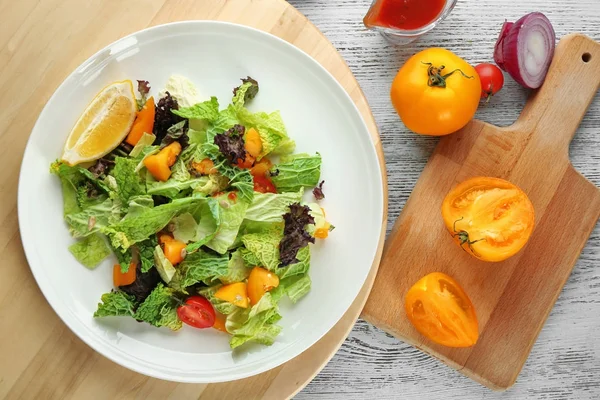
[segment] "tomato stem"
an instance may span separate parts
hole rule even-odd
[[[435,67],[432,63],[421,62],[428,66],[428,86],[433,87],[439,87],[446,88],[446,79],[458,71],[462,74],[462,76],[468,79],[473,79],[473,76],[469,76],[464,73],[461,69],[456,69],[442,76],[442,73],[446,66]]]
[[[453,227],[454,234],[452,234],[452,237],[458,237],[459,242],[462,249],[467,252],[463,245],[467,244],[472,253],[477,257],[480,258],[480,255],[473,249],[472,244],[476,243],[485,239],[482,238],[477,240],[471,241],[469,237],[469,233],[464,230],[456,231],[456,223],[464,219],[464,217],[462,217],[454,222]]]
[[[488,104],[490,100],[490,99],[494,94],[493,87],[493,83],[490,84],[490,89],[487,91],[483,91],[487,94],[485,103]]]

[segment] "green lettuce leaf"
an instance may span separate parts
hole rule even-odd
[[[203,130],[198,130],[190,128],[187,133],[189,140],[189,142],[190,146],[194,145],[198,146],[195,148],[197,148],[207,141],[207,134],[205,129]]]
[[[202,288],[197,292],[208,300],[209,300],[215,309],[217,311],[222,314],[227,315],[232,313],[240,308],[228,302],[215,298],[214,295],[223,285],[219,284]]]
[[[154,250],[157,245],[157,240],[156,235],[151,235],[149,239],[138,243],[136,245],[138,251],[141,264],[141,272],[145,273],[153,267],[154,263]]]
[[[285,156],[293,153],[296,147],[296,142],[289,138],[284,138],[284,139],[280,141],[277,147],[273,150],[272,155],[278,155]]]
[[[227,269],[227,273],[219,277],[219,280],[224,284],[229,284],[243,281],[250,275],[251,269],[246,267],[245,261],[242,255],[241,248],[231,254],[231,258],[229,259]]]
[[[314,237],[314,233],[317,228],[325,227],[328,223],[322,208],[316,203],[308,203],[307,206],[312,210],[308,213],[315,219],[315,223],[306,225],[305,229],[310,235]],[[329,232],[336,228],[333,225],[329,224]]]
[[[101,296],[101,303],[98,303],[98,308],[94,314],[94,318],[112,316],[134,316],[135,304],[135,297],[120,291],[113,290],[112,292],[106,293]]]
[[[269,292],[266,292],[258,303],[248,310],[242,309],[238,309],[228,315],[226,322],[226,330],[233,335],[230,341],[230,348],[236,348],[247,342],[252,341],[266,345],[271,345],[282,328],[274,323],[278,321],[281,317],[276,303]]]
[[[250,181],[252,177],[248,171],[246,170],[244,174],[236,176],[230,183],[233,188],[238,189],[239,193],[240,200],[245,202],[249,204],[252,200],[254,195],[254,188],[253,179],[251,183]]]
[[[184,160],[183,156],[181,156],[172,168],[172,173],[171,178],[182,183],[191,179],[191,175],[186,166]],[[188,158],[191,154],[187,154]]]
[[[70,168],[64,164],[56,162],[51,165],[51,172],[60,178],[63,198],[63,216],[81,211],[78,200],[78,188],[81,182],[81,177],[75,170]]]
[[[197,240],[189,244],[186,248],[188,254],[197,251],[202,246],[209,242],[216,236],[217,232],[221,225],[221,212],[218,200],[214,198],[208,198],[205,203],[194,216],[195,220],[198,221],[198,225],[196,229],[197,233]]]
[[[138,308],[134,316],[135,319],[143,321],[157,327],[165,326],[175,331],[182,327],[182,323],[179,319],[176,312],[177,308],[180,304],[180,300],[175,297],[175,292],[173,289],[166,287],[160,282],[146,299]]]
[[[169,203],[152,208],[145,209],[133,215],[128,214],[119,222],[101,230],[110,237],[113,247],[117,248],[126,249],[130,247],[134,244],[142,241],[161,230],[177,215],[187,212],[193,213],[200,209],[207,201],[205,198],[187,197],[188,198],[176,199]]]
[[[186,162],[193,154],[195,147],[195,145],[188,147],[180,156],[175,164],[171,169],[172,173],[169,179],[164,182],[156,180],[151,174],[147,173],[146,176],[145,182],[147,193],[151,195],[161,195],[172,199],[174,198],[181,197],[180,192],[193,188],[199,185],[203,185],[207,179],[200,179],[192,178],[186,166]]]
[[[81,211],[65,215],[65,220],[69,227],[70,234],[75,238],[81,238],[100,231],[119,220],[121,216],[121,210],[119,206],[115,206],[115,202],[110,199],[106,199],[101,203],[90,205]]]
[[[88,184],[77,187],[76,199],[80,210],[84,210],[90,207],[96,206],[104,202],[109,196],[105,194],[99,194],[92,189]],[[89,196],[91,192],[92,196]]]
[[[264,233],[273,231],[277,231],[279,235],[282,234],[284,227],[284,221],[276,222],[262,222],[245,219],[242,224],[239,231],[238,236],[243,236],[247,234],[260,233]]]
[[[123,202],[127,203],[132,196],[146,195],[146,186],[140,175],[136,170],[138,162],[134,159],[121,157],[116,157],[115,161],[115,165],[111,173],[111,175],[115,178],[117,185],[117,193]]]
[[[228,271],[229,255],[216,255],[200,250],[185,257],[184,261],[179,264],[175,274],[169,285],[177,290],[184,291],[188,287],[200,282],[210,283],[222,276],[226,275]]]
[[[219,105],[218,101],[216,97],[211,97],[211,99],[203,102],[198,103],[190,107],[179,108],[178,110],[172,110],[173,113],[183,118],[192,119],[197,119],[204,120],[212,122],[216,120],[219,116]]]
[[[276,111],[269,114],[263,112],[251,113],[246,110],[242,110],[237,114],[241,121],[247,125],[252,126],[259,132],[263,146],[260,154],[258,157],[259,160],[270,153],[282,155],[291,153],[295,148],[295,142],[288,137],[287,132],[279,111]]]
[[[253,113],[243,108],[237,111],[239,122],[248,128],[252,127],[257,130],[261,138],[262,144],[262,148],[261,152],[257,158],[259,160],[271,153],[276,154],[283,155],[292,153],[295,148],[295,142],[288,137],[287,132],[279,111],[276,111],[269,114],[262,112]]]
[[[282,237],[281,232],[273,230],[268,232],[249,234],[242,236],[241,241],[248,251],[252,253],[254,259],[249,258],[247,255],[245,258],[243,252],[242,255],[246,261],[254,261],[258,260],[258,263],[254,263],[254,265],[259,265],[264,267],[271,271],[277,271],[280,263],[279,254],[279,243]]]
[[[139,140],[131,151],[129,155],[133,158],[136,158],[142,154],[143,150],[153,144],[156,138],[156,136],[151,133],[148,133],[144,132]]]
[[[165,196],[172,199],[182,197],[189,193],[188,189],[206,195],[211,195],[219,191],[223,191],[227,187],[229,183],[228,179],[218,174],[212,174],[208,176],[192,176],[187,167],[188,163],[193,160],[198,162],[207,157],[199,150],[198,144],[191,144],[181,155],[178,161],[172,168],[172,176],[165,182],[158,181],[150,174],[146,174],[146,185],[148,194]]]
[[[79,262],[88,268],[93,269],[104,259],[112,253],[104,238],[98,234],[92,234],[77,242],[70,246],[69,250]]]
[[[240,253],[241,256],[244,261],[245,264],[251,266],[261,266],[263,265],[261,260],[259,260],[257,256],[249,250],[243,247],[239,249]]]
[[[154,201],[150,195],[142,195],[136,196],[130,198],[127,208],[127,213],[130,218],[150,209],[154,207]]]
[[[274,325],[266,324],[260,325],[260,319],[255,319],[251,321],[256,323],[249,324],[248,328],[241,330],[239,334],[235,334],[230,340],[230,347],[234,349],[250,341],[269,346],[273,344],[276,338],[282,332],[282,327],[278,325]]]
[[[210,146],[214,144],[214,137],[218,134],[222,133],[239,123],[236,110],[234,106],[231,103],[228,107],[220,111],[217,119],[210,124],[206,129],[205,136],[200,139],[202,143]],[[207,147],[203,147],[202,153],[206,158],[211,151],[206,152]],[[218,153],[218,148],[216,150]]]
[[[304,190],[302,188],[295,192],[291,192],[278,194],[270,193],[255,193],[252,203],[248,209],[247,208],[245,219],[250,221],[263,222],[283,222],[283,215],[289,211],[289,204],[297,203],[302,200]]]
[[[189,189],[194,190],[199,189],[196,191],[201,192],[210,182],[210,177],[204,176],[181,181],[173,177],[165,182],[158,181],[150,174],[146,174],[146,181],[147,193],[151,195],[159,195],[173,199],[181,197],[181,193]]]
[[[220,254],[224,254],[235,241],[249,204],[245,201],[233,200],[229,199],[228,192],[216,197],[219,207],[219,215],[220,225],[215,236],[205,245]]]
[[[279,286],[270,292],[277,302],[284,294],[288,296],[293,303],[295,303],[311,291],[311,280],[309,275],[306,272],[305,274],[290,276],[284,279],[280,280]]]
[[[240,108],[244,106],[246,101],[252,100],[257,94],[259,89],[259,86],[257,81],[249,77],[246,79],[242,78],[242,85],[234,89],[234,95],[232,101],[233,107]]]
[[[168,284],[172,279],[176,272],[175,268],[172,264],[166,257],[161,247],[158,244],[154,249],[153,253],[155,266],[158,271],[160,276],[164,282]]]
[[[142,149],[140,154],[135,158],[138,163],[135,170],[137,172],[139,172],[145,169],[144,160],[148,157],[152,155],[157,154],[160,150],[160,146],[156,145],[152,145],[154,146],[149,146],[145,147]]]
[[[187,243],[194,241],[198,241],[198,224],[195,219],[193,215],[189,213],[184,213],[172,219],[171,223],[173,226],[173,237],[177,240],[182,242]]]
[[[113,247],[112,249],[115,255],[116,256],[121,269],[121,272],[124,273],[128,272],[129,269],[133,258],[132,255],[133,248],[128,249],[124,251],[121,251],[121,249],[117,249]]]
[[[133,253],[135,250],[138,254],[139,260],[141,264],[141,272],[145,273],[151,269],[154,265],[154,249],[158,245],[156,235],[152,235],[146,240],[138,243],[124,251],[113,247],[112,249],[118,260],[122,273],[128,272],[133,258]]]
[[[108,192],[109,189],[102,179],[96,176],[91,172],[89,170],[78,165],[71,166],[61,161],[56,161],[51,164],[50,171],[51,173],[56,175],[60,178],[67,178],[76,186],[85,181],[91,182],[104,192]]]
[[[252,82],[244,82],[236,91],[231,104],[226,109],[221,112],[217,121],[215,121],[215,130],[213,134],[221,133],[236,124],[244,125],[247,129],[254,128],[258,131],[263,144],[261,152],[258,157],[258,161],[270,153],[274,153],[282,155],[292,153],[295,147],[295,143],[289,138],[284,124],[279,111],[270,113],[260,112],[254,113],[245,108],[245,100],[248,90],[252,90],[253,85]],[[209,134],[209,143],[212,143],[212,139]]]
[[[220,152],[218,157],[212,159],[218,172],[229,179],[229,185],[239,190],[239,194],[238,195],[240,199],[249,204],[253,201],[254,193],[254,181],[248,169],[242,169],[235,166],[228,165],[226,161],[221,159]]]
[[[296,257],[299,262],[285,267],[276,269],[275,271],[279,278],[282,280],[288,277],[299,275],[302,275],[308,273],[310,266],[310,250],[309,246],[305,246],[299,250]]]
[[[61,186],[63,195],[63,214],[66,215],[76,213],[82,210],[81,200],[88,202],[87,193],[90,187],[97,188],[100,193],[109,193],[110,189],[104,182],[96,177],[88,170],[79,166],[70,166],[57,160],[51,165],[50,170],[51,173],[58,176],[61,182]],[[84,207],[93,204],[83,204]]]
[[[241,124],[248,128],[254,128],[258,131],[262,141],[263,147],[261,152],[258,158],[259,160],[271,152],[279,152],[279,154],[291,153],[295,146],[294,142],[289,139],[287,132],[279,111],[276,111],[269,114],[264,112],[253,113],[245,108],[246,93],[253,88],[253,82],[246,82],[237,89],[232,101],[230,108],[229,113],[235,112],[236,122]]]
[[[273,167],[271,171],[275,173],[272,180],[278,192],[295,192],[304,187],[312,187],[317,185],[320,178],[321,156],[317,153],[314,157],[307,154],[299,154],[282,158],[281,163]]]
[[[210,196],[216,193],[221,192],[225,190],[229,184],[229,179],[219,174],[212,174],[207,177],[202,177],[198,179],[206,179],[201,182],[206,182],[198,185],[194,187],[194,192],[202,194],[206,196]]]

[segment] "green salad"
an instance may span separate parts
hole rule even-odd
[[[111,272],[115,286],[102,296],[93,317],[128,317],[156,326],[179,330],[184,323],[195,328],[215,328],[230,334],[230,347],[235,348],[249,341],[270,345],[281,331],[278,304],[285,297],[296,303],[310,291],[310,243],[326,238],[333,228],[317,201],[324,198],[320,154],[294,154],[295,143],[288,135],[279,112],[252,112],[246,107],[259,92],[258,82],[248,76],[233,92],[231,103],[222,108],[215,97],[199,102],[197,89],[184,77],[172,76],[155,104],[148,81],[138,81],[137,114],[127,137],[106,155],[88,164],[71,165],[61,159],[51,164],[50,171],[60,179],[64,204],[64,219],[71,235],[77,241],[68,248],[75,258],[86,267],[93,269],[113,253],[117,260]],[[304,190],[312,190],[315,201],[303,203]]]

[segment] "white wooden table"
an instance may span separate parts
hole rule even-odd
[[[505,393],[492,392],[417,350],[363,321],[359,321],[343,346],[321,373],[298,395],[296,399],[467,399],[600,399],[600,223],[594,231],[536,343],[515,386]],[[553,23],[558,37],[578,31],[600,41],[600,0],[460,0],[449,18],[440,26],[417,42],[403,48],[394,48],[376,33],[366,30],[361,21],[372,0],[289,0],[325,34],[346,60],[366,95],[378,124],[383,143],[389,180],[389,230],[400,212],[437,141],[435,138],[418,136],[408,131],[400,121],[389,100],[389,88],[396,71],[409,56],[422,49],[436,46],[448,48],[472,63],[493,62],[493,48],[503,20],[514,21],[528,12],[543,11]],[[570,149],[571,158],[575,168],[600,187],[600,101],[597,97],[582,123]],[[476,118],[501,126],[510,124],[518,117],[528,94],[506,75],[505,89],[487,105],[480,108]]]

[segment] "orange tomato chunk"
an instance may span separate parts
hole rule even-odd
[[[276,274],[263,268],[256,267],[251,270],[248,280],[248,295],[251,305],[254,305],[259,302],[262,297],[266,292],[271,290],[279,285],[279,279]]]
[[[257,158],[260,154],[262,150],[262,142],[259,134],[257,130],[251,127],[246,133],[244,146],[246,151],[254,158]]]
[[[248,308],[249,304],[247,286],[244,282],[233,283],[234,284],[225,285],[218,289],[215,293],[215,298],[222,300],[243,308]]]
[[[132,127],[125,141],[130,145],[135,146],[143,135],[145,133],[152,134],[153,130],[155,115],[155,108],[154,97],[149,97],[142,109],[138,111]]]
[[[228,333],[225,326],[226,316],[225,316],[221,314],[217,313],[213,327],[214,328],[225,333]]]
[[[180,142],[173,142],[164,148],[157,154],[148,156],[144,160],[144,165],[156,180],[163,181],[163,182],[168,180],[171,174],[171,166],[175,164],[177,157],[181,152],[182,148]]]
[[[192,166],[195,170],[197,172],[200,174],[205,175],[216,173],[216,168],[215,170],[213,161],[208,158],[206,158],[198,162],[192,162]]]
[[[124,286],[132,284],[136,279],[136,265],[133,263],[131,263],[127,272],[122,274],[120,264],[115,264],[113,268],[113,283],[115,287]]]

